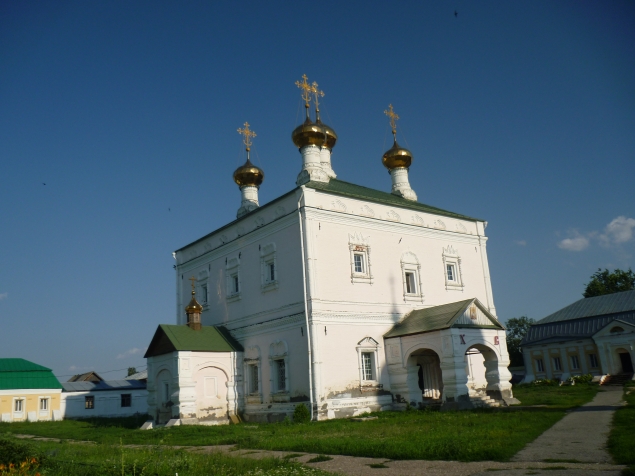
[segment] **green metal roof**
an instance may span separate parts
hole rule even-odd
[[[23,389],[62,389],[62,386],[58,380],[53,374],[51,369],[20,358],[2,358],[0,361],[0,390]]]
[[[234,339],[226,328],[222,326],[204,326],[199,330],[194,330],[186,325],[169,325],[161,324],[157,329],[145,355],[144,358],[160,355],[176,351],[226,352],[243,351],[243,347]]]
[[[566,307],[538,321],[536,324],[545,324],[554,322],[565,321],[589,317],[619,313],[635,310],[635,290],[581,299]]]
[[[336,179],[331,179],[328,183],[316,182],[310,182],[306,184],[307,187],[335,194],[352,198],[370,201],[382,204],[396,206],[433,214],[473,221],[484,221],[479,219],[459,214],[421,203],[405,199],[393,194],[365,187]]]
[[[460,324],[455,327],[486,328],[505,329],[496,319],[476,298],[461,301],[422,309],[414,310],[405,316],[403,320],[395,325],[389,332],[384,335],[384,338],[390,338],[429,332],[453,327],[459,318],[473,302],[474,302],[491,322],[491,325],[470,325]]]

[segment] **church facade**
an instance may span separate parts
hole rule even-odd
[[[303,163],[294,189],[261,207],[258,202],[258,190],[265,174],[248,160],[252,134],[247,123],[243,129],[248,161],[233,174],[241,190],[242,199],[236,220],[176,251],[177,324],[159,326],[147,351],[149,410],[156,422],[219,424],[235,421],[277,421],[292,413],[297,404],[307,404],[314,420],[344,417],[371,411],[434,404],[451,409],[513,404],[504,327],[497,321],[488,267],[484,221],[419,203],[407,177],[413,154],[397,144],[394,111],[388,111],[396,141],[382,160],[392,176],[392,192],[383,192],[336,179],[330,156],[338,136],[319,119],[319,90],[305,81],[296,83],[302,88],[307,113],[305,122],[292,133]],[[310,94],[315,98],[315,120],[310,120]]]

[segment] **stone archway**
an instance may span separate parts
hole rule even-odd
[[[228,379],[226,373],[218,367],[212,366],[208,366],[199,369],[195,374],[196,414],[199,423],[216,424],[225,424],[229,422],[228,417],[228,390],[227,385]]]
[[[413,351],[409,356],[407,361],[408,377],[408,389],[418,389],[421,396],[422,403],[425,405],[440,402],[443,394],[443,381],[439,355],[434,351],[428,348],[423,348]]]
[[[172,407],[174,403],[172,400],[172,393],[174,389],[172,388],[173,382],[172,376],[170,370],[164,369],[159,371],[155,379],[156,398],[157,404],[157,413],[156,418],[157,424],[166,424],[172,417]]]
[[[483,344],[473,344],[467,350],[465,354],[467,382],[470,397],[488,397],[495,400],[503,400],[499,360],[496,352],[489,347]]]

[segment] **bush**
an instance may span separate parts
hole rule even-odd
[[[594,376],[590,374],[586,374],[584,375],[578,375],[570,377],[570,380],[576,382],[576,384],[587,384],[592,383],[593,377]]]
[[[17,465],[25,461],[29,461],[34,458],[41,462],[42,456],[39,451],[34,448],[30,443],[17,440],[13,438],[0,437],[0,465],[8,466],[11,464]]]
[[[293,415],[293,421],[296,423],[305,423],[310,421],[311,417],[309,409],[303,404],[298,404],[295,408]]]

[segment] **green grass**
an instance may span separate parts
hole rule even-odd
[[[534,386],[530,384],[526,385],[513,386],[513,396],[521,401],[521,406],[542,405],[546,405],[552,408],[570,408],[582,405],[592,400],[600,389],[599,385],[595,384],[580,384],[572,386]]]
[[[630,465],[624,472],[623,475],[635,475],[635,382],[628,382],[625,387],[625,393],[624,398],[627,405],[617,410],[614,415],[613,420],[613,426],[609,436],[608,444],[608,448],[615,461],[620,464]]]
[[[307,463],[316,463],[328,461],[332,460],[333,458],[329,456],[321,454],[307,461]]]
[[[15,423],[0,423],[0,433],[7,432],[77,440],[91,440],[106,445],[118,445],[121,439],[124,444],[193,446],[235,444],[242,449],[276,450],[320,454],[337,454],[398,460],[405,459],[478,461],[486,460],[506,461],[565,415],[565,409],[590,401],[598,390],[597,386],[577,385],[564,387],[518,387],[514,389],[515,396],[525,403],[536,404],[549,404],[550,408],[482,410],[451,412],[417,411],[376,413],[377,419],[366,421],[363,425],[344,419],[298,424],[283,423],[216,426],[183,426],[145,431],[137,430],[143,419],[115,419],[67,420],[59,422]]]
[[[124,476],[139,476],[143,475],[162,476],[173,476],[177,473],[192,476],[236,476],[240,475],[253,476],[275,475],[280,476],[323,476],[330,474],[320,470],[304,467],[300,464],[277,458],[252,459],[233,456],[221,453],[201,454],[190,453],[182,449],[178,450],[160,446],[144,448],[127,448],[122,446],[98,444],[92,445],[31,441],[28,443],[35,451],[47,455],[42,465],[38,470],[42,476],[83,476],[87,475]]]

